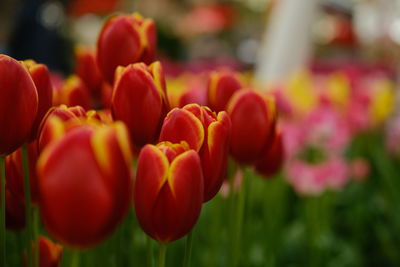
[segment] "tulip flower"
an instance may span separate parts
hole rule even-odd
[[[263,95],[252,90],[243,89],[236,92],[228,104],[228,110],[232,123],[232,131],[230,149],[231,154],[239,163],[251,163],[260,158],[271,145],[275,130],[276,112],[274,99],[270,96]]]
[[[61,105],[50,109],[46,115],[43,119],[39,129],[38,136],[38,143],[39,151],[41,151],[51,142],[60,138],[64,135],[65,131],[64,122],[72,120],[77,120],[86,116],[86,112],[82,107],[78,106],[72,107],[68,107],[65,105]]]
[[[67,78],[60,90],[58,90],[55,96],[54,104],[59,105],[64,104],[68,106],[77,106],[77,105],[81,106],[85,109],[91,109],[93,105],[90,94],[88,89],[79,77],[75,75],[71,75],[71,76]]]
[[[38,109],[38,94],[34,82],[26,69],[17,61],[10,57],[0,54],[0,125],[1,129],[0,134],[0,155],[8,154],[14,151],[26,141],[31,133]]]
[[[40,236],[38,241],[39,247],[39,266],[42,267],[56,267],[60,266],[62,257],[63,248],[60,244],[52,242],[51,240],[43,236]],[[27,265],[27,261],[25,257],[24,262],[26,267]],[[35,247],[33,244],[33,249],[35,249]]]
[[[93,246],[100,243],[113,232],[127,211],[131,200],[131,191],[132,183],[130,167],[131,159],[127,130],[121,122],[116,122],[112,124],[100,126],[88,125],[77,127],[68,132],[61,139],[46,147],[40,156],[37,164],[38,174],[38,185],[40,196],[40,210],[43,222],[48,232],[59,241],[70,246],[82,248]]]
[[[184,141],[188,143],[190,147],[199,153],[201,160],[204,179],[204,202],[210,200],[219,190],[222,184],[226,172],[230,130],[231,126],[231,122],[226,112],[221,112],[216,114],[206,107],[202,107],[196,104],[190,104],[180,109],[173,109],[165,118],[160,135],[160,140],[177,143]]]
[[[188,149],[187,143],[174,144],[167,142],[162,142],[156,146],[148,144],[141,151],[138,160],[138,166],[136,179],[134,187],[134,204],[137,218],[143,230],[150,236],[156,240],[163,243],[171,242],[180,238],[190,232],[197,220],[201,210],[203,199],[203,179],[200,160],[198,155],[194,150]]]
[[[92,95],[97,97],[100,95],[100,91],[103,80],[99,69],[98,68],[95,56],[95,51],[81,46],[78,46],[75,50],[76,65],[75,66],[75,74],[81,79]]]
[[[162,121],[168,110],[169,106],[166,95],[165,82],[161,65],[159,62],[155,62],[148,67],[142,63],[133,64],[126,67],[120,67],[117,71],[112,100],[112,111],[114,119],[123,121],[127,126],[130,132],[132,143],[138,147],[141,147],[146,144],[155,142],[159,135]]]
[[[6,187],[16,195],[24,201],[24,185],[23,178],[22,155],[22,150],[21,148],[6,157]],[[31,190],[31,198],[34,203],[36,203],[38,199],[37,185],[36,166],[37,159],[39,155],[37,145],[37,141],[34,141],[28,145],[27,150],[28,154],[29,174]]]
[[[23,65],[27,68],[33,80],[37,90],[38,96],[38,108],[36,117],[31,132],[30,140],[36,139],[38,129],[42,119],[50,108],[52,107],[53,92],[53,88],[51,83],[50,76],[47,66],[43,64],[39,64],[32,60],[23,61]]]
[[[230,99],[233,94],[240,89],[243,88],[243,83],[240,79],[239,74],[229,71],[221,71],[219,72],[215,71],[210,74],[208,85],[208,104],[212,110],[219,111],[226,110],[226,106]]]
[[[114,80],[114,72],[118,66],[126,66],[133,63],[142,62],[149,64],[154,61],[156,48],[156,33],[155,24],[152,19],[145,19],[138,14],[135,13],[131,15],[123,14],[114,16],[107,20],[100,33],[97,43],[97,62],[105,80],[112,84]]]
[[[279,129],[275,135],[274,140],[271,146],[261,158],[255,163],[256,171],[266,177],[271,177],[281,169],[284,159],[284,149],[283,145],[282,134]]]
[[[42,267],[55,267],[60,266],[62,255],[62,253],[63,247],[59,244],[53,242],[47,238],[42,236],[40,236],[39,241],[39,266]]]

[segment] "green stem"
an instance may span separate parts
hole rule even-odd
[[[158,267],[163,267],[165,266],[166,254],[167,245],[164,243],[160,243],[159,252],[159,256]]]
[[[72,251],[71,254],[72,254],[71,257],[70,267],[77,267],[79,266],[80,256],[80,252],[76,250],[77,251]]]
[[[237,203],[236,216],[233,235],[232,237],[233,239],[233,246],[232,253],[231,257],[232,261],[231,267],[235,267],[239,264],[241,251],[240,249],[242,233],[243,223],[244,218],[245,204],[247,185],[247,180],[249,179],[247,170],[243,167],[243,173],[242,186]]]
[[[22,156],[23,178],[24,182],[25,204],[25,217],[27,228],[27,234],[26,241],[28,261],[28,266],[31,267],[33,266],[33,257],[32,248],[33,226],[32,222],[31,203],[30,181],[29,172],[29,162],[27,149],[27,145],[22,146]]]
[[[0,214],[0,254],[2,259],[1,262],[1,266],[6,266],[6,250],[5,239],[6,241],[5,232],[5,211],[6,207],[5,188],[5,179],[6,181],[5,172],[5,156],[0,156],[0,168],[1,174],[0,172],[1,188],[0,194],[1,198],[0,203],[1,203]]]
[[[147,266],[149,267],[153,267],[153,250],[152,241],[150,237],[146,235],[146,239],[147,255]]]
[[[190,265],[191,256],[192,250],[192,235],[193,231],[191,231],[187,236],[186,240],[185,251],[183,266],[184,267],[189,267]]]
[[[39,243],[39,214],[38,207],[34,207],[33,210],[33,232],[34,248],[35,246],[34,253],[34,267],[39,267],[39,248],[40,250]]]

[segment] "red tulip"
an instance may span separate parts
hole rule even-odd
[[[63,247],[59,244],[53,242],[47,238],[42,236],[40,236],[39,241],[39,266],[42,267],[56,267],[60,266],[61,262]]]
[[[178,239],[190,232],[197,220],[201,211],[203,196],[203,180],[200,160],[198,154],[193,150],[189,150],[186,143],[176,144],[172,144],[168,142],[162,142],[156,146],[152,145],[147,145],[141,150],[138,161],[138,166],[136,179],[134,187],[134,203],[137,218],[143,230],[149,235],[156,240],[164,243],[173,241]]]
[[[36,118],[38,107],[38,96],[34,82],[26,69],[17,61],[5,55],[0,55],[0,125],[1,129],[0,134],[0,155],[8,154],[12,152],[24,143],[28,138],[32,130],[32,127]]]
[[[164,75],[161,66],[160,62],[155,62],[148,67],[142,63],[133,64],[126,67],[120,67],[117,71],[112,100],[112,111],[114,119],[123,121],[127,126],[130,132],[131,139],[133,144],[140,147],[148,143],[152,143],[156,141],[158,137],[163,119],[167,112],[169,107],[166,95]]]
[[[24,200],[24,184],[23,180],[22,157],[22,149],[18,149],[11,154],[6,157],[6,176],[7,186],[9,190],[13,192]],[[37,184],[36,167],[36,163],[39,155],[38,151],[37,142],[36,140],[28,145],[27,150],[28,154],[29,174],[31,190],[31,197],[32,201],[36,203],[38,199]]]
[[[27,68],[33,80],[37,90],[38,96],[38,109],[36,117],[31,132],[30,140],[36,139],[38,129],[42,119],[50,108],[52,107],[53,92],[53,88],[51,83],[50,76],[48,69],[45,64],[38,64],[32,60],[23,61],[23,65]]]
[[[88,89],[79,77],[75,75],[72,75],[66,79],[63,86],[62,86],[61,90],[57,91],[55,98],[54,104],[59,105],[64,104],[68,106],[81,106],[85,109],[91,109],[93,105],[90,94]]]
[[[284,150],[283,145],[282,134],[279,129],[276,134],[273,142],[271,146],[261,158],[255,163],[256,171],[266,177],[271,177],[278,172],[281,168],[284,161]]]
[[[160,141],[168,141],[176,143],[183,141],[187,142],[191,148],[199,152],[201,160],[204,179],[204,202],[208,201],[218,192],[222,184],[226,172],[231,122],[226,112],[221,112],[217,115],[206,107],[201,107],[196,104],[190,104],[180,109],[173,109],[166,117],[163,124],[160,136]]]
[[[78,106],[72,107],[68,107],[65,105],[61,105],[50,109],[46,115],[43,119],[39,129],[38,136],[38,145],[39,151],[43,150],[45,146],[56,140],[60,138],[64,135],[66,131],[64,122],[71,121],[77,121],[86,116],[86,112],[82,107]]]
[[[6,226],[8,230],[19,231],[25,227],[25,203],[24,186],[21,154],[23,152],[19,149],[8,155],[5,160],[6,184]],[[31,195],[32,201],[37,202],[37,181],[36,177],[35,166],[38,154],[37,153],[37,146],[36,141],[33,142],[28,145],[28,152],[30,173],[31,189]]]
[[[77,247],[89,247],[98,244],[111,234],[127,212],[131,198],[131,190],[132,184],[130,168],[131,158],[127,131],[123,123],[117,122],[111,125],[99,127],[87,125],[75,128],[67,133],[64,137],[46,148],[41,155],[37,164],[40,199],[40,210],[45,227],[56,239],[70,246]]]
[[[75,49],[76,66],[75,64],[75,74],[81,79],[92,95],[97,97],[100,95],[100,91],[103,80],[99,70],[97,64],[95,56],[95,51],[90,49],[80,46]]]
[[[219,72],[215,71],[210,74],[208,85],[208,103],[212,110],[219,111],[226,110],[226,106],[230,99],[233,94],[237,91],[243,88],[243,84],[238,74],[230,71],[221,71]]]
[[[43,236],[40,236],[38,241],[39,247],[39,266],[42,267],[57,267],[61,265],[61,260],[62,256],[63,248],[60,244],[52,242],[52,241],[47,238]],[[26,267],[27,265],[26,253],[24,256],[24,261]],[[35,248],[34,243],[33,245],[32,244],[34,250]]]
[[[274,136],[276,117],[276,111],[274,99],[270,96],[263,95],[252,90],[242,89],[234,94],[228,105],[228,112],[232,121],[231,150],[231,154],[239,163],[251,163],[260,158],[270,146]]]
[[[13,192],[6,186],[6,197],[5,195],[6,203],[6,209],[5,213],[6,219],[6,227],[8,230],[15,231],[19,231],[25,228],[26,223],[25,210],[25,203],[24,199],[17,195]]]
[[[107,20],[102,29],[97,42],[97,59],[98,65],[104,77],[109,83],[113,83],[115,70],[119,66],[126,66],[133,63],[142,62],[149,64],[154,61],[156,48],[156,33],[155,24],[152,19],[145,19],[136,13],[131,15],[124,14],[114,16]]]

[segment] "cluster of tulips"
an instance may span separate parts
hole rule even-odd
[[[160,267],[165,259],[165,244],[181,238],[190,232],[198,220],[203,203],[210,201],[218,193],[227,176],[228,157],[232,157],[239,167],[249,166],[268,177],[279,170],[284,158],[281,132],[277,126],[277,112],[273,96],[244,87],[237,74],[229,71],[215,72],[209,77],[207,106],[191,103],[171,109],[162,64],[156,60],[156,36],[154,20],[142,18],[139,14],[112,16],[104,25],[99,36],[96,53],[79,48],[75,74],[65,80],[52,77],[46,66],[30,60],[18,61],[6,55],[0,55],[0,110],[1,200],[1,266],[7,266],[7,249],[5,245],[5,228],[16,231],[26,228],[25,262],[29,266],[58,266],[64,246],[75,249],[83,249],[93,247],[101,243],[111,235],[125,217],[132,204],[139,224],[146,234],[160,243]],[[38,235],[38,217],[50,236],[60,244]],[[243,209],[242,203],[237,209]]]

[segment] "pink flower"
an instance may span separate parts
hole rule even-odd
[[[348,172],[348,167],[343,158],[337,156],[315,165],[299,160],[295,159],[290,162],[289,163],[286,168],[287,178],[297,192],[304,195],[319,195],[328,189],[333,189],[338,190],[344,187],[349,179]]]

